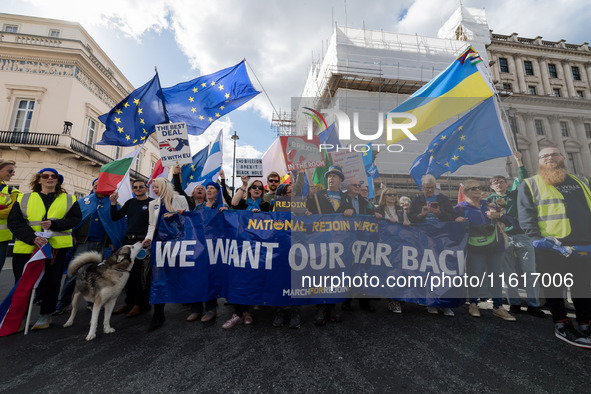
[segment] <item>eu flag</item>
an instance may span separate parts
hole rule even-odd
[[[244,60],[238,64],[209,75],[202,76],[190,81],[181,83],[169,88],[162,89],[163,96],[166,104],[166,108],[169,118],[173,122],[186,122],[188,133],[194,135],[201,135],[211,123],[245,103],[260,93],[252,85],[247,73]]]
[[[475,164],[495,158],[510,156],[512,153],[507,141],[499,118],[497,105],[493,97],[491,97],[436,136],[431,142],[423,154],[416,158],[410,170],[410,174],[420,188],[421,177],[426,174],[431,174],[436,178],[448,171],[452,173],[463,165]]]
[[[186,164],[181,167],[181,182],[183,189],[189,195],[194,186],[190,187],[191,184],[196,184],[200,177],[206,160],[208,156],[209,145],[208,145],[192,157],[192,164]],[[189,187],[191,190],[187,191]]]
[[[132,146],[143,143],[150,134],[155,131],[155,124],[168,123],[163,101],[159,93],[161,89],[157,72],[153,79],[141,87],[135,90],[123,100],[114,107],[109,113],[101,115],[99,119],[106,127],[101,140],[96,144],[103,145]]]

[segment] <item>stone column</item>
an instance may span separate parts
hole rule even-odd
[[[516,115],[521,118],[525,126],[524,131],[526,136],[531,142],[527,149],[527,156],[529,161],[526,166],[530,173],[536,173],[538,166],[538,160],[539,148],[537,142],[538,139],[535,131],[534,118],[532,113],[521,113]],[[526,161],[523,160],[525,165]]]
[[[563,137],[561,133],[560,126],[560,119],[558,115],[549,115],[548,118],[550,122],[551,130],[550,129],[551,135],[551,140],[555,143],[557,148],[564,154],[566,154],[565,147],[563,141]]]
[[[575,139],[580,142],[582,146],[580,150],[581,157],[581,161],[583,165],[583,172],[587,177],[591,177],[591,151],[589,147],[589,141],[587,138],[584,126],[584,118],[578,117],[572,119],[575,127]]]
[[[576,94],[573,81],[572,71],[568,62],[564,61],[561,61],[562,66],[565,80],[568,92],[568,96],[566,94],[565,97],[577,97],[576,96]]]
[[[547,58],[545,57],[539,57],[538,60],[540,71],[540,75],[544,92],[545,95],[549,96],[553,95],[553,92],[549,82],[549,75],[547,62]]]
[[[513,55],[514,61],[515,70],[517,75],[517,80],[519,87],[519,91],[518,93],[526,94],[528,93],[524,74],[524,67],[523,62],[521,56],[517,55]]]

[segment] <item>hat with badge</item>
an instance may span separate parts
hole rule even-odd
[[[342,171],[341,167],[334,165],[332,166],[330,166],[328,171],[324,174],[325,179],[328,179],[328,175],[330,174],[334,174],[338,176],[342,180],[340,181],[344,181],[345,177]]]

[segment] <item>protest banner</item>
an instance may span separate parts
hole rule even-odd
[[[236,176],[242,176],[244,175],[252,177],[263,177],[263,168],[262,159],[255,159],[235,158],[235,166],[236,164],[235,170]]]
[[[161,160],[164,167],[192,163],[192,156],[189,143],[186,123],[182,122],[180,123],[176,123],[160,124],[155,126],[157,136],[159,144]]]
[[[317,136],[313,136],[313,140],[309,140],[304,136],[281,136],[280,139],[287,168],[287,172],[303,170],[325,166],[324,156],[319,148],[320,140]]]
[[[456,307],[465,301],[465,288],[451,285],[451,280],[460,278],[465,269],[465,251],[468,235],[468,223],[451,222],[405,226],[363,215],[353,218],[337,215],[296,216],[286,212],[256,213],[241,211],[193,211],[160,220],[158,235],[152,245],[152,261],[153,279],[151,290],[151,303],[191,303],[224,296],[230,303],[253,305],[299,305],[341,302],[352,292],[377,297],[395,298],[442,307]],[[441,280],[443,275],[450,279],[448,284]]]
[[[364,186],[368,185],[368,181],[364,163],[363,160],[362,153],[358,152],[349,152],[346,151],[342,152],[330,152],[332,164],[341,167],[346,181],[352,179],[356,179]]]
[[[274,207],[276,212],[290,212],[296,215],[305,215],[306,211],[306,197],[295,197],[281,196],[275,198],[275,203]]]

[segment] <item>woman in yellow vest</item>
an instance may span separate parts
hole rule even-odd
[[[60,288],[66,253],[73,244],[72,237],[72,228],[82,220],[81,210],[74,196],[68,194],[62,187],[63,177],[54,168],[44,168],[34,175],[30,183],[31,192],[19,195],[8,217],[8,226],[15,237],[15,242],[13,260],[13,269],[16,282],[20,279],[25,265],[36,248],[45,245],[48,241],[52,248],[52,259],[45,260],[45,271],[40,287],[42,288],[40,317],[32,328],[33,330],[48,328],[51,322],[51,315],[55,311]]]
[[[7,223],[7,218],[10,211],[19,194],[19,190],[7,185],[7,184],[15,174],[15,162],[11,160],[4,160],[0,159],[0,271],[2,270],[5,260],[9,243],[12,239],[12,234],[8,228]]]

